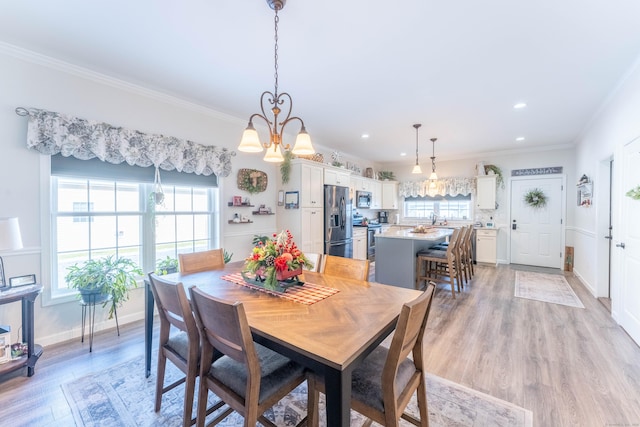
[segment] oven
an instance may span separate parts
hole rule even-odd
[[[381,225],[379,224],[368,224],[367,245],[367,259],[371,262],[375,262],[375,235],[381,232]]]

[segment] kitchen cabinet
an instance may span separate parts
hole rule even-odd
[[[476,251],[475,258],[477,262],[481,263],[496,264],[497,262],[497,235],[498,231],[497,229],[483,228],[475,229],[476,243]]]
[[[292,167],[290,179],[290,183],[297,181],[298,187],[300,190],[300,207],[322,207],[324,199],[324,171],[322,167],[308,164],[293,164],[292,160]]]
[[[476,176],[476,208],[481,209],[496,210],[496,175]]]
[[[316,253],[320,254],[324,253],[324,227],[323,222],[324,210],[315,208],[301,208],[301,231],[300,250],[303,252]]]
[[[346,170],[342,169],[337,169],[325,167],[324,172],[324,185],[334,185],[348,187],[350,186],[351,176],[350,172]]]
[[[380,181],[371,180],[370,185],[372,196],[371,209],[382,209],[382,185]]]
[[[354,227],[353,232],[353,259],[366,260],[367,258],[367,231],[368,231],[366,227]]]
[[[398,209],[398,183],[394,181],[383,181],[381,185],[382,187],[382,209]]]

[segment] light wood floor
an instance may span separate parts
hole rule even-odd
[[[565,276],[586,307],[580,309],[512,297],[516,266],[477,267],[475,279],[453,300],[446,286],[439,289],[433,304],[427,336],[428,353],[427,368],[431,373],[532,410],[535,427],[640,425],[640,349],[611,318],[605,307],[588,293],[574,276]],[[3,378],[0,383],[0,426],[73,426],[73,418],[59,385],[91,372],[101,370],[134,357],[144,357],[143,322],[122,326],[119,339],[114,331],[104,331],[95,336],[93,353],[88,353],[88,345],[75,341],[48,347],[36,367],[36,373],[31,379],[19,374]]]

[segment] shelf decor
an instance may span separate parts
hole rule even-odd
[[[541,189],[536,188],[529,191],[524,195],[523,200],[527,205],[535,209],[540,209],[546,206],[547,198]]]
[[[292,234],[287,230],[274,235],[265,242],[259,241],[252,251],[251,255],[245,259],[245,264],[243,270],[243,277],[249,278],[248,273],[252,273],[254,276],[250,283],[272,290],[277,290],[282,287],[280,282],[287,281],[297,281],[297,276],[302,273],[302,267],[313,268],[313,263],[308,260],[293,240]]]
[[[254,194],[262,192],[266,190],[268,182],[268,178],[265,172],[253,169],[244,169],[238,169],[237,180],[237,185],[239,189],[249,192],[250,194]]]
[[[634,200],[640,200],[640,185],[639,185],[634,188],[631,189],[625,193],[626,196]]]
[[[496,183],[497,187],[504,189],[504,182],[503,175],[501,170],[498,166],[490,164],[488,165],[484,165],[485,174],[490,175],[496,175]]]

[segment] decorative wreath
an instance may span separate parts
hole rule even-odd
[[[630,189],[629,191],[624,194],[628,197],[629,197],[634,200],[640,200],[640,185],[639,185],[634,188]]]
[[[540,188],[536,188],[529,191],[524,195],[523,199],[526,204],[531,207],[536,209],[541,208],[545,206],[547,201],[547,197]]]
[[[237,185],[239,189],[247,191],[251,194],[255,194],[260,192],[264,192],[267,188],[268,180],[267,176],[265,172],[253,169],[239,169],[237,179]]]

